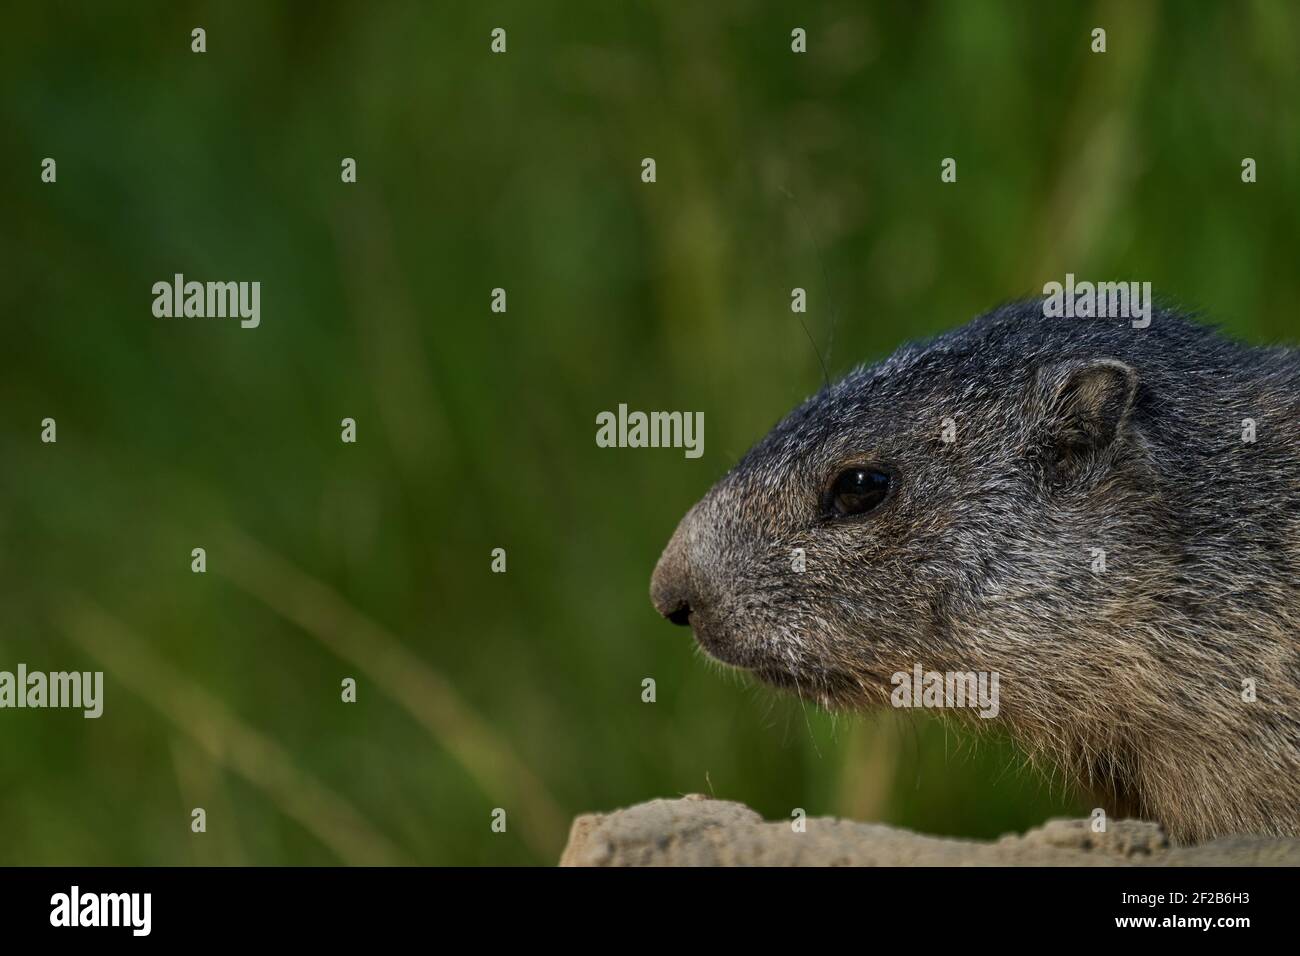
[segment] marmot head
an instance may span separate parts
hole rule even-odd
[[[913,669],[1012,671],[1051,667],[1057,647],[1044,633],[1108,611],[1112,584],[1093,572],[1098,549],[1132,550],[1160,516],[1143,460],[1138,371],[1107,349],[1128,325],[1110,323],[1107,334],[1067,346],[1061,335],[1045,334],[1040,304],[1003,309],[928,344],[907,346],[879,365],[858,369],[799,406],[754,447],[682,520],[655,569],[650,590],[655,609],[676,624],[689,625],[710,656],[834,707],[888,701],[892,674]]]
[[[1039,302],[1000,309],[928,344],[907,346],[879,365],[857,370],[804,403],[755,446],[682,520],[655,569],[650,592],[656,608],[673,622],[691,625],[701,645],[714,657],[833,708],[887,703],[919,664],[929,691],[931,676],[997,675],[997,700],[980,725],[1005,727],[1030,758],[1053,764],[1117,812],[1155,818],[1180,840],[1237,832],[1300,832],[1300,717],[1295,634],[1300,615],[1300,443],[1292,426],[1300,410],[1300,355],[1285,349],[1250,349],[1164,309],[1142,330],[1121,319],[1047,320]]]

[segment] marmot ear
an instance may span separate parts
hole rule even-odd
[[[1138,387],[1138,375],[1132,367],[1113,357],[1064,361],[1040,370],[1040,399],[1043,403],[1043,412],[1054,457],[1053,466],[1058,475],[1068,476],[1092,456],[1109,448],[1123,432],[1134,404]]]

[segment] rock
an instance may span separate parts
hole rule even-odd
[[[1300,840],[1237,835],[1194,846],[1174,845],[1155,823],[1131,820],[1111,820],[1105,833],[1094,833],[1088,820],[1053,820],[1022,835],[1007,835],[993,842],[927,836],[884,825],[825,818],[807,818],[805,832],[794,832],[790,821],[766,821],[744,804],[694,794],[678,799],[658,799],[606,814],[588,814],[575,818],[560,866],[1121,866],[1138,865],[1191,866],[1300,865]]]

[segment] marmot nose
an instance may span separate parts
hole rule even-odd
[[[676,610],[664,615],[671,623],[680,626],[689,626],[691,609],[688,602],[682,602]]]
[[[652,602],[656,610],[674,624],[684,626],[690,625],[691,602],[689,566],[686,555],[685,536],[683,528],[679,526],[663,553],[653,573],[650,590]]]

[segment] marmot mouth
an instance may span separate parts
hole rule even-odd
[[[716,639],[712,629],[702,621],[692,619],[693,631],[697,644],[713,659],[727,666],[747,672],[762,682],[781,690],[792,691],[802,698],[817,700],[828,705],[861,703],[865,697],[862,681],[845,672],[829,668],[819,663],[811,663],[808,667],[790,666],[790,662],[777,659],[773,655],[726,638]]]

